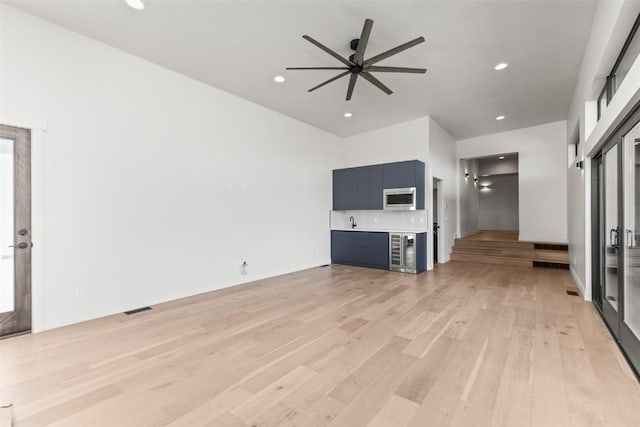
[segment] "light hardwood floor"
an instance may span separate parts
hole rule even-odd
[[[565,291],[576,286],[567,271],[452,262],[439,266],[435,272],[413,275],[341,266],[317,268],[156,306],[153,310],[132,316],[116,315],[47,332],[0,341],[0,402],[13,402],[13,416],[18,426],[68,425],[79,426],[213,425],[218,426],[492,426],[640,426],[640,387],[592,305]]]

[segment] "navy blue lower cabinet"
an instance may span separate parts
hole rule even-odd
[[[427,257],[428,253],[427,246],[427,232],[423,233],[416,233],[416,272],[419,273],[426,271]]]
[[[358,266],[388,270],[389,266],[388,251],[389,253],[388,233],[384,232],[369,232],[347,231],[331,230],[331,255],[332,263]]]

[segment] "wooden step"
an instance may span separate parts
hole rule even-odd
[[[569,256],[568,251],[546,250],[534,250],[534,256],[533,260],[536,261],[558,263],[565,264],[569,264]]]
[[[532,260],[495,256],[487,256],[467,254],[456,253],[452,253],[451,260],[456,261],[474,262],[487,264],[508,265],[513,266],[532,267]]]
[[[462,247],[454,246],[453,253],[471,255],[496,256],[533,260],[535,256],[535,251],[531,249],[502,248],[496,247],[481,248],[473,247]]]
[[[526,249],[534,249],[534,242],[518,241],[510,241],[488,240],[455,239],[455,246],[464,247],[489,248],[503,248]]]
[[[485,231],[473,236],[455,240],[455,244],[452,250],[452,260],[506,265],[526,266],[530,267],[534,266],[567,268],[569,264],[568,244],[559,243],[523,241],[514,240],[518,236],[512,232],[505,233]]]

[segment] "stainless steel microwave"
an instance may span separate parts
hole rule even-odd
[[[416,187],[411,187],[409,188],[401,188],[383,189],[383,208],[386,210],[416,210]]]

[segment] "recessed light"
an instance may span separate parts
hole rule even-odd
[[[143,10],[145,7],[144,2],[143,4],[142,0],[126,0],[126,4],[130,7],[136,10]]]
[[[285,82],[285,78],[282,76],[279,75],[274,77],[274,81],[278,83],[282,83]]]
[[[345,114],[344,112],[344,117],[347,118],[348,118],[352,117],[352,113],[348,112],[346,112]]]
[[[499,159],[499,160],[503,160],[505,157],[504,156],[500,156]]]
[[[504,119],[506,117],[503,115],[499,116],[497,116],[496,119],[497,120],[499,121]]]
[[[508,67],[508,64],[506,63],[498,63],[494,68],[494,70],[498,71],[503,70]]]

